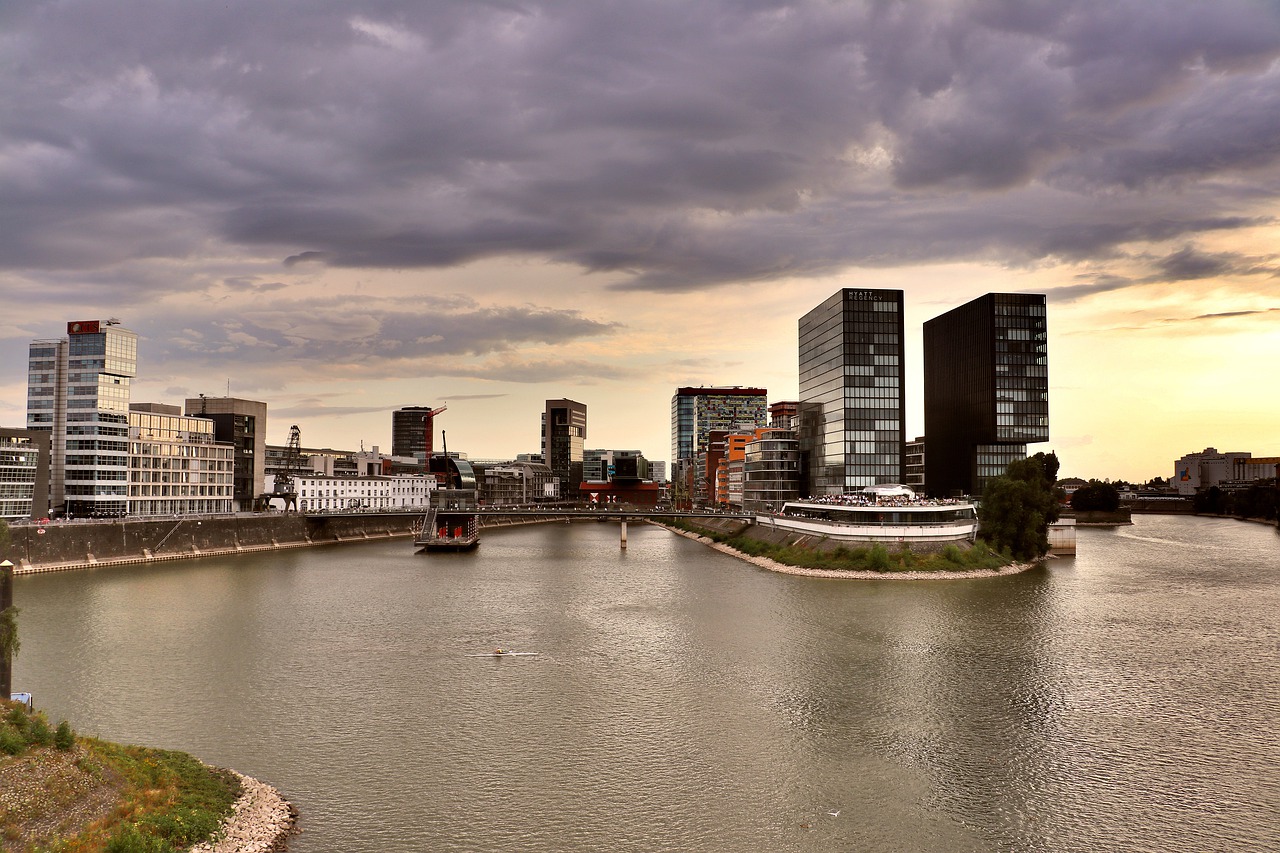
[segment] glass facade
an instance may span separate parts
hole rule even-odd
[[[0,430],[0,519],[11,521],[30,519],[47,511],[47,497],[42,480],[48,476],[47,463],[42,466],[42,454],[47,456],[48,450],[43,436],[36,434],[25,434],[19,430]]]
[[[883,483],[900,483],[904,480],[905,402],[903,374],[905,352],[903,291],[845,288],[830,297],[799,320],[800,449],[805,465],[801,492],[811,495],[836,495]]]
[[[790,429],[760,430],[757,437],[745,446],[743,464],[742,507],[747,511],[765,512],[779,510],[784,502],[797,498],[799,481],[799,443],[796,434]]]
[[[987,481],[1003,473],[1009,462],[1026,457],[1026,445],[1049,439],[1047,320],[1044,294],[987,294],[927,322],[924,327],[925,369],[925,482],[930,495],[979,494]]]
[[[111,323],[69,323],[67,339],[60,341],[34,341],[29,349],[28,399],[28,428],[51,432],[50,503],[72,516],[118,516],[127,513],[128,449],[128,416],[131,379],[136,375],[136,335]]]

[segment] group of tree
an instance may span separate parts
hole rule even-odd
[[[1022,561],[1036,559],[1049,552],[1048,526],[1058,520],[1061,495],[1056,486],[1059,464],[1056,454],[1042,452],[1009,464],[1004,475],[991,479],[983,490],[979,512],[981,536],[992,548]]]
[[[1112,484],[1092,479],[1088,484],[1079,488],[1071,495],[1070,502],[1073,509],[1081,512],[1089,511],[1116,512],[1120,505],[1120,498],[1118,489]]]
[[[1254,484],[1245,489],[1237,491],[1228,491],[1215,486],[1197,492],[1193,499],[1193,509],[1197,514],[1220,515],[1254,519],[1277,520],[1280,503],[1280,486],[1273,482],[1261,484]]]

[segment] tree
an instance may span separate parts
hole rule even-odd
[[[1049,549],[1047,527],[1059,517],[1059,503],[1055,487],[1059,464],[1056,454],[1037,453],[1033,456],[1010,463],[1005,474],[990,480],[983,491],[979,512],[982,538],[998,551],[1007,551],[1017,560],[1032,560],[1043,556]]]
[[[1078,511],[1091,511],[1114,512],[1119,509],[1120,501],[1119,493],[1114,485],[1093,480],[1086,485],[1076,490],[1071,497],[1071,506]]]

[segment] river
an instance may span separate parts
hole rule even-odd
[[[299,808],[304,832],[291,843],[293,853],[433,851],[1225,851],[1280,850],[1280,536],[1273,528],[1228,520],[1138,515],[1132,528],[1079,530],[1079,554],[1019,575],[991,579],[914,582],[822,580],[769,573],[658,528],[631,524],[628,551],[620,551],[616,524],[559,524],[488,531],[474,554],[417,556],[405,540],[24,577],[15,581],[22,644],[14,688],[31,691],[54,722],[65,717],[82,734],[182,750],[270,782]],[[499,646],[540,654],[504,659],[466,657]]]

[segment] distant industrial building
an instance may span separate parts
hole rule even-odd
[[[195,398],[187,398],[183,404],[186,416],[207,418],[215,424],[214,437],[216,441],[230,444],[233,448],[233,499],[236,511],[249,511],[255,508],[258,497],[263,494],[265,487],[267,406],[265,402],[229,397],[208,397],[201,395]]]
[[[1047,323],[1045,295],[989,293],[925,323],[924,334],[925,481],[929,494],[944,496],[956,494],[979,495],[987,481],[1004,473],[1009,463],[1026,457],[1028,444],[1049,440]]]
[[[29,352],[27,428],[50,435],[50,511],[78,517],[125,515],[128,507],[128,417],[131,379],[136,375],[137,336],[113,320],[69,321],[66,338],[32,341]]]
[[[0,427],[0,518],[6,521],[37,520],[49,514],[50,433],[43,431]]]
[[[904,476],[905,416],[904,369],[905,356],[903,290],[843,288],[799,319],[799,444],[802,460],[802,493],[813,496],[838,495],[879,484],[902,483]]]
[[[577,498],[579,485],[583,478],[583,467],[587,420],[587,408],[585,404],[566,399],[550,399],[546,401],[541,423],[541,434],[544,460],[560,483],[560,494],[563,498],[572,500]]]
[[[1236,485],[1243,486],[1255,481],[1276,478],[1280,469],[1280,457],[1256,458],[1249,452],[1220,452],[1210,446],[1202,451],[1185,455],[1174,463],[1174,475],[1170,482],[1180,496],[1191,496],[1200,490],[1216,486],[1226,488]]]

